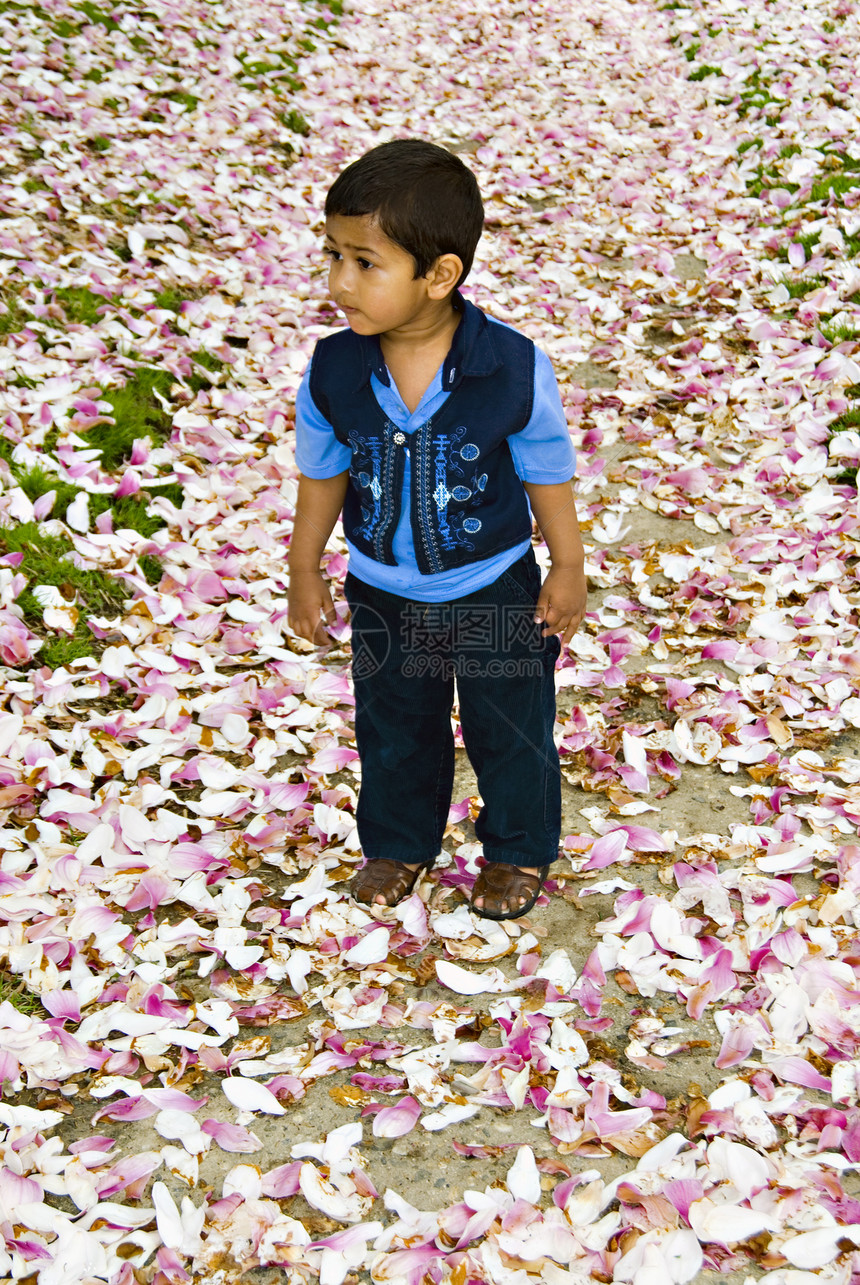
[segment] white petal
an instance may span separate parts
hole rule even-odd
[[[157,1228],[163,1243],[169,1248],[178,1248],[182,1240],[182,1226],[179,1211],[166,1185],[159,1181],[153,1184],[152,1193],[153,1204],[155,1208]]]
[[[860,1246],[860,1228],[848,1226],[821,1227],[820,1228],[794,1236],[782,1242],[779,1246],[779,1250],[792,1265],[798,1268],[809,1270],[825,1266],[836,1257],[840,1241],[847,1239]]]
[[[163,1162],[167,1169],[187,1183],[189,1187],[196,1187],[199,1177],[199,1162],[197,1154],[190,1154],[185,1148],[166,1145],[160,1150]]]
[[[358,1222],[362,1213],[361,1204],[357,1196],[349,1197],[336,1189],[331,1183],[324,1179],[314,1164],[307,1160],[302,1166],[300,1173],[300,1189],[308,1203],[330,1217],[342,1222]]]
[[[249,796],[232,791],[218,791],[205,793],[198,802],[188,804],[197,814],[206,817],[229,817],[239,810],[248,800]]]
[[[537,1168],[534,1153],[529,1146],[520,1146],[514,1163],[507,1173],[506,1183],[508,1190],[513,1197],[534,1204],[539,1204],[541,1196],[540,1174]]]
[[[66,510],[66,524],[79,533],[85,533],[89,531],[89,495],[81,490]]]
[[[238,972],[244,971],[260,960],[265,952],[263,946],[249,945],[242,945],[228,948],[225,953],[225,958],[230,968]]]
[[[285,1109],[271,1091],[263,1085],[249,1079],[233,1077],[227,1077],[222,1082],[223,1092],[232,1105],[243,1111],[260,1112],[276,1115],[285,1115]]]
[[[237,1193],[247,1200],[256,1200],[262,1197],[262,1177],[260,1169],[256,1165],[240,1164],[235,1166],[225,1175],[222,1185],[222,1195],[226,1197],[231,1194]]]
[[[774,1217],[760,1211],[735,1205],[718,1205],[706,1197],[691,1204],[689,1212],[689,1221],[700,1241],[729,1245],[743,1241],[763,1231],[772,1231],[778,1229]]]
[[[437,960],[436,965],[437,977],[441,984],[462,995],[476,995],[482,993],[500,993],[526,983],[531,979],[519,979],[515,982],[510,982],[498,968],[490,968],[480,972],[473,972],[447,960]]]
[[[347,951],[343,957],[344,962],[354,967],[360,968],[371,964],[383,962],[387,958],[389,950],[390,933],[387,928],[380,926],[367,933],[358,943]]]
[[[535,976],[548,979],[560,994],[565,995],[569,993],[576,981],[577,974],[567,952],[564,948],[558,948],[551,953],[547,959],[542,961],[536,970]]]
[[[447,1103],[439,1111],[428,1114],[422,1117],[420,1122],[423,1128],[429,1131],[438,1131],[452,1124],[461,1122],[475,1115],[479,1110],[478,1106],[467,1104],[459,1105],[455,1103]]]

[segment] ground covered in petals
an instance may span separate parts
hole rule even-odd
[[[359,0],[336,12],[311,0],[152,0],[148,7],[2,0],[0,132],[0,846],[0,1276],[47,1285],[312,1282],[679,1283],[857,1284],[860,1279],[860,737],[857,466],[860,461],[860,180],[857,14],[852,0],[629,2]],[[332,174],[375,142],[411,133],[449,146],[477,171],[489,219],[469,288],[474,301],[531,336],[554,358],[575,441],[591,593],[589,618],[559,666],[559,745],[565,782],[565,851],[534,913],[507,926],[474,918],[465,901],[477,865],[475,785],[462,752],[444,857],[397,910],[371,912],[350,900],[357,776],[345,608],[324,654],[292,638],[286,622],[286,555],[296,494],[291,402],[315,340],[338,322],[325,298],[319,212]],[[326,561],[336,584],[347,570],[339,536]]]

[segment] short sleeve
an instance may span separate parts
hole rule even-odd
[[[332,426],[317,408],[310,393],[308,368],[301,382],[296,399],[296,464],[301,473],[312,479],[325,479],[337,476],[348,469],[351,461],[351,450],[337,439]]]
[[[507,438],[517,473],[522,481],[542,485],[550,485],[570,480],[575,474],[576,456],[569,432],[555,375],[549,358],[540,348],[536,350],[534,407],[529,421],[523,430]]]

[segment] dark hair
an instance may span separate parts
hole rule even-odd
[[[372,149],[342,171],[328,192],[324,209],[325,215],[350,217],[373,216],[386,236],[411,255],[415,261],[415,278],[422,277],[442,254],[453,253],[462,260],[463,270],[458,287],[471,269],[476,245],[482,232],[484,213],[478,184],[472,172],[456,156],[439,146],[417,139],[394,140]]]

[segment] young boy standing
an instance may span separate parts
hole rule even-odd
[[[560,770],[552,733],[555,713],[554,663],[585,615],[586,585],[572,483],[575,459],[550,361],[524,335],[487,317],[459,293],[482,230],[484,210],[474,175],[456,156],[421,140],[398,140],[375,148],[340,173],[325,203],[329,288],[349,327],[319,342],[297,397],[297,461],[301,475],[290,555],[290,625],[298,635],[320,644],[328,640],[322,621],[335,619],[331,597],[319,566],[325,545],[341,511],[351,563],[344,590],[351,613],[357,745],[363,770],[356,819],[366,865],[353,878],[352,894],[365,903],[392,906],[409,894],[440,852],[453,787],[454,751],[451,717],[456,676],[463,736],[484,804],[475,826],[486,859],[473,887],[472,909],[494,920],[518,917],[533,906],[558,848],[560,833]],[[553,565],[543,585],[531,545],[533,513],[549,548]]]

